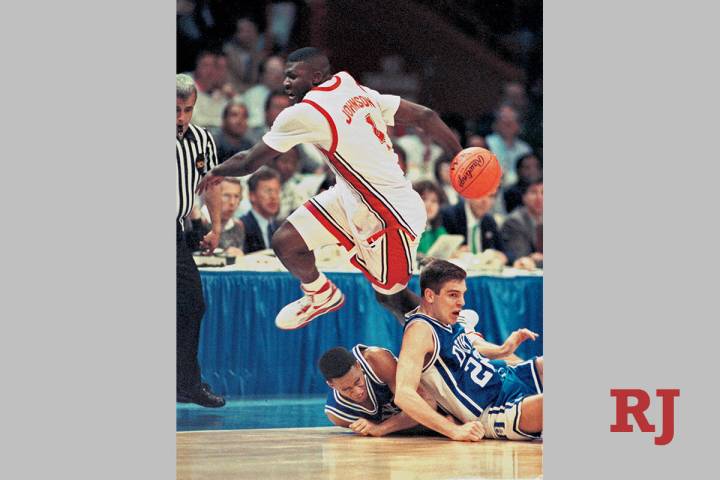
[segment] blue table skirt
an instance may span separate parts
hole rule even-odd
[[[372,288],[360,273],[330,273],[326,274],[346,294],[346,303],[340,310],[320,317],[304,328],[293,331],[281,331],[274,326],[275,315],[283,307],[300,296],[299,281],[286,272],[265,272],[202,270],[201,276],[206,304],[206,310],[201,329],[199,357],[204,379],[219,393],[232,396],[304,394],[326,393],[326,385],[316,366],[318,359],[327,349],[340,345],[349,348],[358,343],[388,348],[398,355],[403,330],[397,320],[376,302]],[[543,277],[521,277],[509,278],[483,276],[467,278],[466,308],[475,309],[481,317],[477,329],[491,342],[500,343],[515,329],[525,327],[542,334],[543,286]],[[516,352],[522,359],[542,354],[542,336],[536,342],[526,341]],[[414,275],[409,287],[419,292],[419,277]]]

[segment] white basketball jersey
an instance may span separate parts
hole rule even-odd
[[[345,72],[339,72],[326,82],[310,90],[301,102],[281,112],[271,129],[263,138],[267,146],[284,152],[298,143],[312,143],[322,151],[328,164],[336,174],[337,182],[348,217],[362,231],[356,232],[361,239],[378,229],[399,226],[418,239],[425,227],[426,215],[423,203],[400,167],[387,130],[387,125],[394,126],[394,116],[400,104],[400,97],[382,94],[358,84],[352,76]]]

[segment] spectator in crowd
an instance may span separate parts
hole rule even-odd
[[[440,146],[433,142],[431,137],[424,132],[419,128],[408,128],[406,134],[397,138],[393,143],[403,149],[406,155],[406,175],[409,180],[414,181],[432,179],[432,174],[435,164],[443,155],[443,150]]]
[[[485,139],[482,135],[476,134],[472,134],[468,136],[467,147],[478,147],[488,149],[488,146]]]
[[[245,229],[243,223],[235,218],[242,196],[242,185],[241,181],[234,177],[225,177],[221,183],[222,195],[221,220],[223,226],[218,245],[224,252],[228,256],[236,257],[243,255],[243,249],[245,245]],[[207,207],[203,206],[201,210],[194,209],[191,215],[193,236],[204,236],[209,230],[208,216]]]
[[[525,185],[522,190],[522,196],[523,206],[515,209],[504,222],[501,231],[501,235],[509,260],[515,268],[533,269],[537,267],[542,267],[543,259],[542,231],[543,219],[543,180],[539,178]]]
[[[221,130],[216,137],[216,143],[218,152],[218,156],[220,163],[239,151],[246,150],[252,147],[253,144],[245,137],[248,127],[248,111],[246,106],[238,100],[232,100],[223,109]]]
[[[422,180],[413,184],[413,188],[421,197],[424,203],[427,214],[427,224],[425,230],[421,236],[418,248],[418,254],[427,254],[428,251],[439,237],[448,232],[442,224],[442,219],[440,215],[440,207],[446,203],[445,195],[438,185],[431,180]]]
[[[516,172],[518,176],[518,181],[504,190],[503,197],[505,205],[505,211],[509,214],[516,208],[522,205],[522,190],[524,186],[537,179],[542,177],[542,159],[533,153],[529,153],[522,156],[517,160],[516,167]]]
[[[447,156],[442,156],[436,163],[434,167],[434,173],[435,179],[445,195],[447,202],[451,205],[457,204],[460,199],[459,195],[455,189],[452,186],[449,173],[450,165],[452,160],[453,159]]]
[[[251,142],[256,143],[260,141],[263,135],[269,131],[274,121],[281,112],[291,104],[287,94],[281,91],[280,91],[270,93],[265,103],[265,122],[264,124],[248,130],[247,136]]]
[[[507,259],[504,254],[504,246],[500,235],[498,226],[491,212],[495,199],[495,193],[481,198],[461,200],[455,205],[441,209],[442,223],[449,234],[464,235],[466,248],[470,252],[476,254],[490,249],[495,250],[503,265],[507,263]]]
[[[516,81],[508,81],[503,86],[501,104],[506,104],[512,107],[516,111],[520,122],[525,122],[529,106],[529,100],[525,86],[523,83]]]
[[[509,186],[517,181],[517,176],[513,168],[518,158],[532,151],[531,147],[525,142],[518,137],[520,133],[521,128],[516,110],[511,105],[501,105],[496,113],[493,128],[494,132],[486,137],[486,141],[489,148],[497,157],[503,172],[502,187]]]
[[[249,115],[248,123],[251,128],[265,125],[265,108],[266,102],[271,92],[279,91],[283,91],[284,69],[285,62],[281,57],[275,56],[270,56],[261,64],[261,82],[247,89],[243,95],[243,100],[247,106]]]
[[[222,113],[229,100],[236,94],[227,82],[227,59],[223,56],[211,51],[203,51],[198,56],[193,76],[198,89],[198,95],[193,116],[194,122],[203,127],[218,130],[222,121]]]
[[[248,180],[249,196],[252,207],[248,213],[240,218],[245,228],[245,246],[243,250],[247,254],[257,251],[271,248],[270,241],[279,224],[277,217],[280,207],[280,195],[281,187],[280,174],[274,169],[263,166],[250,176]]]
[[[223,52],[228,57],[229,77],[231,82],[238,92],[245,92],[249,87],[257,82],[257,74],[259,65],[267,55],[263,39],[259,33],[257,25],[249,18],[244,17],[237,20],[235,34],[223,46]]]
[[[265,34],[269,42],[271,38],[274,46],[282,51],[286,50],[290,43],[293,30],[297,20],[300,15],[303,8],[309,8],[308,4],[312,3],[305,0],[272,0],[266,9],[267,17],[267,28]]]

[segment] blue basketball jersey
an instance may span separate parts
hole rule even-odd
[[[400,411],[393,402],[394,394],[386,384],[382,382],[365,358],[361,353],[369,347],[359,344],[352,349],[352,353],[359,363],[364,375],[369,397],[372,403],[372,408],[367,408],[343,396],[333,389],[329,392],[325,407],[325,412],[330,413],[341,419],[352,423],[360,418],[364,418],[374,422],[379,423],[396,414]]]
[[[502,405],[509,401],[509,396],[527,395],[536,390],[534,385],[520,391],[509,388],[514,381],[519,381],[513,367],[509,367],[504,360],[491,360],[483,356],[476,350],[461,324],[446,325],[431,317],[417,312],[410,312],[406,318],[405,329],[418,321],[430,326],[433,335],[434,349],[430,357],[426,359],[422,370],[421,383],[424,389],[429,392],[444,409],[463,421],[470,421],[478,418],[486,408],[494,406],[500,401]],[[509,384],[503,385],[507,378]]]

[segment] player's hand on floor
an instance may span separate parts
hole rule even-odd
[[[479,421],[472,421],[459,426],[455,431],[455,432],[451,437],[451,439],[459,441],[479,441],[483,439],[484,435],[484,428]]]
[[[458,426],[462,425],[462,423],[453,416],[454,415],[449,414],[445,416],[446,419]]]
[[[350,424],[349,428],[355,432],[361,435],[368,436],[380,436],[378,425],[366,419],[360,419]]]

